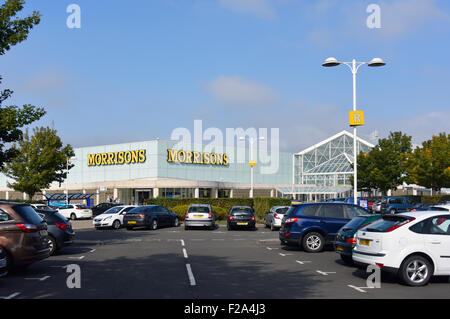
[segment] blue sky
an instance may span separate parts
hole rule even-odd
[[[280,128],[281,148],[286,151],[299,151],[348,127],[348,113],[352,106],[352,81],[350,71],[344,66],[328,69],[320,66],[324,59],[332,55],[344,61],[368,61],[374,57],[382,57],[389,64],[382,68],[361,68],[358,74],[358,108],[366,112],[366,125],[358,131],[365,137],[377,130],[380,137],[386,137],[390,131],[400,130],[412,136],[417,144],[437,133],[449,131],[450,121],[450,3],[445,0],[385,0],[381,1],[297,0],[57,0],[27,0],[25,13],[37,9],[43,15],[41,24],[32,31],[28,40],[0,57],[0,68],[4,81],[2,86],[16,91],[9,104],[32,104],[45,107],[48,113],[37,125],[51,125],[52,121],[65,142],[77,147],[146,140],[158,137],[168,139],[173,129],[180,127],[193,128],[194,119],[202,119],[204,127]],[[366,27],[367,6],[372,3],[381,5],[381,29],[370,29]],[[81,7],[82,29],[68,29],[66,8],[73,2]]]

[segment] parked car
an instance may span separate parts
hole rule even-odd
[[[427,284],[432,276],[450,276],[450,213],[441,211],[418,211],[413,213],[403,213],[395,215],[386,215],[378,221],[358,231],[357,236],[357,244],[353,251],[353,260],[358,263],[366,265],[377,265],[383,271],[395,273],[405,284],[412,286],[422,286]]]
[[[287,212],[290,207],[291,206],[275,206],[270,209],[270,211],[266,213],[264,224],[266,228],[270,228],[273,231],[278,229],[281,227],[281,223],[285,213]]]
[[[96,229],[107,228],[111,228],[115,230],[120,229],[124,224],[123,219],[126,213],[139,206],[131,205],[127,205],[125,206],[115,206],[109,209],[102,214],[95,217],[93,221],[93,224]]]
[[[91,219],[93,215],[92,210],[87,207],[88,206],[77,204],[71,204],[63,206],[62,206],[57,209],[59,213],[63,216],[68,219],[74,220],[81,219]]]
[[[185,231],[192,227],[208,227],[211,229],[215,229],[216,225],[215,224],[215,216],[210,205],[206,204],[191,204],[186,213],[184,221]]]
[[[377,213],[381,213],[381,200],[378,200],[374,202],[372,206],[372,212],[376,214]]]
[[[4,248],[0,247],[0,277],[5,277],[3,276],[7,275],[7,265],[6,252],[2,249]]]
[[[231,208],[231,209],[228,215],[227,224],[227,230],[233,230],[237,228],[245,228],[249,229],[256,230],[256,219],[254,210],[250,207],[246,206],[235,206]]]
[[[56,210],[47,210],[35,209],[39,216],[47,223],[48,239],[50,250],[50,255],[52,255],[57,251],[66,246],[72,245],[75,237],[75,233],[72,229],[72,226],[70,222]]]
[[[435,211],[437,210],[444,211],[449,209],[444,206],[446,205],[442,205],[434,203],[421,203],[414,205],[412,208],[408,209],[408,212],[423,211],[428,211],[433,210]]]
[[[0,245],[6,253],[7,269],[17,266],[26,266],[43,259],[49,257],[50,250],[48,240],[47,224],[45,222],[30,205],[10,202],[2,202],[0,205]]]
[[[381,203],[381,212],[384,213],[394,214],[408,211],[411,208],[416,205],[416,202],[415,202],[411,199],[407,197],[395,196],[397,197],[386,197],[382,198]]]
[[[333,243],[339,230],[353,218],[358,216],[365,215],[369,213],[366,209],[352,204],[336,203],[308,203],[310,204],[293,205],[286,214],[279,233],[279,238],[282,244],[295,245],[301,246],[305,251],[313,253],[321,252],[324,248],[326,244]]]
[[[116,206],[123,206],[123,204],[115,203],[101,203],[97,205],[93,207],[92,206],[92,210],[93,216],[97,216],[100,215],[109,209]]]
[[[32,208],[36,209],[34,210],[38,209],[47,210],[51,210],[53,209],[49,206],[45,204],[30,204]]]
[[[165,207],[157,205],[149,205],[135,208],[126,213],[123,220],[125,226],[127,230],[131,230],[137,227],[145,227],[150,229],[155,230],[162,226],[168,226],[179,227],[179,219],[177,215]]]
[[[347,264],[352,265],[353,261],[352,255],[353,249],[356,245],[356,235],[358,230],[380,219],[381,219],[382,215],[378,214],[373,214],[371,215],[364,215],[355,217],[349,222],[342,227],[339,231],[336,237],[334,244],[335,251],[339,254],[342,260]]]

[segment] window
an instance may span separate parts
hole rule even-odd
[[[24,219],[26,223],[34,224],[35,225],[39,224],[43,222],[43,220],[35,211],[31,206],[25,205],[20,205],[18,206],[14,206],[13,209]]]
[[[301,212],[302,215],[307,216],[318,216],[319,207],[321,206],[315,205],[308,205],[310,206],[306,206]]]
[[[438,216],[440,217],[435,217],[430,219],[429,228],[427,232],[429,234],[431,234],[450,235],[450,216]]]
[[[344,217],[343,206],[339,205],[321,205],[320,214],[321,217],[329,218],[344,219]]]
[[[286,208],[280,208],[276,210],[276,213],[279,214],[284,214],[288,211],[289,207],[284,207]]]
[[[422,221],[422,222],[416,224],[410,227],[409,229],[414,232],[420,234],[425,234],[425,229],[426,221]]]
[[[209,208],[205,206],[191,206],[189,209],[189,213],[209,213]]]
[[[361,208],[354,206],[344,206],[345,212],[345,218],[352,219],[355,217],[363,215],[367,215],[368,213],[367,211]]]
[[[0,222],[3,222],[13,220],[10,215],[5,212],[2,210],[0,210]]]

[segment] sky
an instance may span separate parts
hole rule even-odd
[[[331,55],[342,61],[369,61],[375,57],[383,58],[388,64],[381,68],[360,67],[357,77],[358,109],[365,111],[365,125],[358,130],[360,136],[375,144],[372,136],[386,137],[390,131],[401,131],[413,137],[413,142],[419,144],[433,135],[450,131],[450,2],[446,0],[316,0],[94,0],[27,0],[22,16],[38,9],[42,15],[42,22],[32,30],[28,39],[0,57],[0,73],[3,78],[2,88],[13,89],[14,95],[6,104],[43,106],[48,114],[34,125],[55,127],[65,143],[78,147],[141,141],[158,138],[169,139],[174,128],[183,127],[193,130],[195,120],[202,120],[204,129],[211,127],[225,128],[279,128],[281,151],[298,152],[345,129],[349,130],[348,113],[352,108],[352,76],[348,67],[323,68],[321,63]],[[81,7],[81,29],[67,28],[67,7],[74,3]],[[369,29],[365,20],[371,15],[366,8],[371,4],[377,4],[381,10],[381,28]]]

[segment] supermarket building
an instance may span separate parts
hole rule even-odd
[[[154,140],[139,142],[79,148],[74,149],[75,155],[70,162],[75,165],[69,172],[67,180],[60,185],[56,183],[35,198],[39,200],[44,196],[57,193],[82,194],[90,194],[93,204],[116,200],[126,204],[143,204],[147,199],[160,197],[221,198],[241,198],[250,196],[251,176],[249,149],[235,146],[217,149],[202,145],[182,145],[175,141]],[[349,181],[352,171],[350,164],[353,157],[353,136],[345,130],[299,153],[277,152],[273,159],[269,151],[262,157],[258,151],[257,164],[254,170],[253,197],[287,197],[302,200],[322,200],[326,198],[350,195],[352,188]],[[25,199],[26,195],[15,192],[7,187],[8,178],[0,173],[0,199]],[[373,145],[363,140],[358,139],[358,150],[368,151]],[[269,173],[263,168],[272,165],[276,156],[278,168]]]

